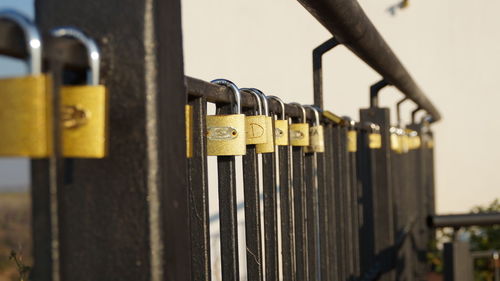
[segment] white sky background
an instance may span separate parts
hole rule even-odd
[[[436,142],[437,207],[439,212],[463,212],[478,204],[485,204],[500,196],[500,175],[498,162],[500,158],[500,123],[497,109],[500,102],[498,79],[500,75],[500,18],[496,15],[500,9],[500,1],[444,0],[410,0],[410,6],[391,17],[386,9],[399,0],[360,0],[361,5],[389,44],[425,92],[440,110],[444,119],[434,127]],[[210,0],[204,1],[182,0],[185,71],[187,75],[207,80],[221,77],[231,79],[240,86],[260,88],[267,93],[282,96],[286,102],[312,103],[312,77],[311,50],[330,37],[329,33],[295,0]],[[325,106],[336,113],[358,117],[358,108],[368,106],[368,87],[381,77],[342,46],[324,56]],[[8,186],[26,186],[28,182],[28,161],[24,159],[0,159],[0,190]],[[0,8],[9,7],[33,15],[32,0],[0,0]],[[10,60],[0,59],[0,76],[23,73],[23,65]],[[396,90],[388,89],[382,92],[382,104],[392,106],[400,97]],[[405,113],[414,108],[409,102],[402,106]]]

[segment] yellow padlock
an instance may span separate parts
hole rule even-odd
[[[401,149],[401,153],[408,153],[409,149],[409,137],[406,131],[402,129],[400,129],[399,134],[400,132]]]
[[[417,131],[412,130],[408,130],[409,144],[409,150],[413,150],[417,149],[421,147],[421,141],[420,136],[419,136]]]
[[[217,79],[212,81],[212,83],[227,86],[233,91],[235,98],[235,105],[234,114],[224,115],[210,115],[206,117],[207,133],[207,155],[212,156],[229,156],[246,155],[246,140],[245,119],[245,115],[241,113],[240,98],[240,93],[238,88],[235,84],[228,80],[222,79]]]
[[[355,126],[356,126],[356,122],[349,117],[345,116],[342,118],[345,120],[347,127],[348,125],[347,138],[347,148],[348,152],[356,152],[357,150],[357,132]]]
[[[246,138],[246,145],[258,144],[262,144],[267,142],[267,133],[266,116],[262,114],[262,105],[260,97],[254,89],[244,88],[239,91],[244,91],[251,94],[255,96],[257,107],[257,115],[245,116]]]
[[[305,108],[301,105],[297,103],[290,103],[291,105],[295,105],[301,108],[302,112],[302,123],[294,123],[290,124],[289,136],[290,140],[290,144],[293,146],[305,146],[305,147],[309,146],[310,142],[309,133],[309,125],[307,122],[307,118]]]
[[[325,149],[324,142],[324,132],[323,127],[320,122],[319,113],[319,111],[313,106],[303,106],[312,109],[313,111],[315,116],[315,120],[314,125],[309,128],[309,136],[310,142],[309,146],[306,147],[304,151],[307,153],[323,153]]]
[[[275,144],[279,146],[288,146],[289,144],[289,123],[286,117],[285,109],[285,105],[283,101],[278,97],[274,96],[268,96],[269,99],[273,99],[280,103],[281,109],[281,119],[275,120],[274,121],[274,129],[275,127],[274,136]]]
[[[51,78],[41,73],[42,62],[41,55],[42,55],[40,35],[34,24],[21,14],[9,10],[0,12],[0,19],[10,21],[18,25],[24,33],[28,48],[30,73],[28,76],[2,79],[0,81],[0,156],[21,156],[35,158],[47,157],[51,154],[52,138],[52,94]]]
[[[100,59],[99,50],[95,42],[80,31],[74,28],[69,27],[55,28],[52,32],[53,37],[67,37],[76,39],[87,48],[89,62],[88,85],[65,85],[61,87],[62,142],[63,147],[62,151],[63,157],[78,158],[103,158],[107,156],[109,139],[108,134],[109,127],[108,122],[108,94],[105,86],[99,85]]]
[[[398,133],[398,128],[394,127],[391,127],[390,130],[390,137],[391,149],[397,153],[402,153],[402,150],[400,137]]]
[[[261,98],[264,114],[266,117],[266,142],[262,144],[257,144],[256,147],[256,152],[259,153],[270,153],[274,152],[275,148],[274,143],[274,136],[273,119],[269,114],[268,103],[267,98],[261,91],[257,89],[253,89],[260,97]]]
[[[373,123],[370,123],[370,127],[371,131],[369,133],[369,140],[368,138],[369,144],[369,148],[372,149],[380,149],[382,146],[382,140],[380,132],[380,127],[377,125]]]

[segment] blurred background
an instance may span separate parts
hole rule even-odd
[[[479,205],[486,205],[500,197],[500,175],[498,162],[500,158],[500,123],[498,115],[500,100],[498,81],[500,58],[500,47],[498,38],[500,1],[432,0],[410,0],[403,9],[399,0],[360,1],[360,3],[371,20],[426,94],[442,113],[443,120],[433,126],[436,140],[436,192],[438,213],[464,213]],[[330,38],[329,33],[301,7],[297,1],[289,0],[226,0],[194,1],[182,0],[185,74],[205,80],[224,77],[231,80],[241,87],[256,87],[268,94],[278,95],[288,102],[313,103],[312,67],[312,50],[318,45]],[[369,86],[380,79],[379,75],[341,45],[323,57],[325,107],[338,115],[348,115],[358,120],[359,108],[368,106]],[[0,218],[8,222],[0,222],[0,228],[13,227],[12,220],[5,220],[11,209],[30,206],[25,194],[29,186],[29,163],[27,159],[3,159],[0,162]],[[0,76],[21,75],[26,68],[22,62],[2,57],[0,61]],[[33,17],[33,0],[0,0],[0,8],[15,8]],[[395,88],[387,88],[381,93],[381,106],[395,108],[395,104],[402,96]],[[415,105],[408,102],[403,104],[403,120],[408,120]],[[14,239],[9,247],[19,250],[22,246]],[[22,221],[28,221],[29,211],[26,211]],[[0,231],[0,238],[7,236]],[[278,10],[283,12],[276,16]]]

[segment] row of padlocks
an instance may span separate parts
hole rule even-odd
[[[89,69],[87,75],[87,85],[62,85],[58,90],[54,92],[51,74],[43,73],[43,42],[37,27],[26,17],[12,10],[2,10],[0,14],[0,20],[10,21],[15,24],[23,31],[27,49],[29,70],[26,76],[0,79],[0,131],[2,135],[0,139],[0,156],[19,156],[35,158],[44,158],[52,155],[56,144],[54,140],[54,127],[59,125],[61,138],[61,153],[63,157],[82,158],[102,158],[107,155],[108,145],[108,98],[105,86],[99,84],[99,68],[100,56],[98,47],[94,41],[76,28],[70,27],[54,28],[49,35],[54,38],[70,38],[76,40],[88,50]],[[59,97],[59,114],[55,114],[53,106],[54,100]],[[54,117],[61,115],[60,119],[55,122]]]
[[[211,81],[213,83],[226,86],[234,93],[234,99],[233,112],[229,114],[208,115],[206,119],[207,152],[208,156],[231,156],[246,155],[246,145],[256,145],[256,153],[273,153],[276,146],[303,146],[306,153],[324,153],[324,144],[323,127],[320,121],[320,110],[313,106],[294,103],[289,103],[300,108],[302,115],[299,122],[291,124],[286,116],[284,101],[275,96],[267,96],[259,90],[254,88],[239,88],[229,80],[219,79]],[[391,148],[398,153],[405,153],[411,150],[419,148],[422,140],[415,130],[391,127]],[[241,92],[245,92],[254,96],[256,106],[254,115],[246,115],[241,113]],[[382,145],[379,125],[369,123],[369,148],[378,150]],[[350,152],[355,152],[357,148],[357,134],[354,121],[350,121],[347,146]],[[280,105],[281,113],[274,118],[268,109],[268,99],[277,101]],[[312,110],[315,118],[313,124],[308,124],[306,109]],[[191,135],[189,122],[187,122],[188,150],[188,158],[191,153],[189,137]],[[186,114],[186,120],[190,120],[189,114]],[[187,112],[190,110],[188,105]]]

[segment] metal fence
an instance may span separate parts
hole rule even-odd
[[[85,81],[89,66],[87,53],[77,41],[50,36],[49,30],[62,25],[76,26],[96,40],[101,49],[101,81],[109,90],[109,155],[104,159],[65,158],[61,156],[59,137],[59,111],[54,109],[54,153],[47,158],[32,161],[33,228],[35,264],[32,279],[40,280],[211,280],[209,200],[207,157],[207,103],[215,103],[220,113],[229,113],[233,107],[233,93],[230,88],[184,76],[183,69],[180,16],[180,0],[121,1],[36,0],[36,22],[42,33],[44,69],[53,76],[53,107],[59,108],[59,90],[63,82],[72,84]],[[426,248],[432,233],[425,224],[425,217],[434,214],[433,136],[429,126],[440,118],[439,113],[416,85],[354,0],[323,1],[299,1],[336,36],[313,51],[315,90],[315,105],[319,113],[318,120],[313,109],[307,109],[305,119],[299,105],[284,104],[285,119],[290,123],[322,124],[324,131],[324,152],[307,152],[305,147],[285,145],[273,147],[274,152],[259,154],[255,145],[247,145],[244,157],[217,156],[222,281],[239,280],[236,186],[235,161],[242,161],[247,265],[247,280],[422,280],[427,270],[425,258]],[[339,117],[323,108],[321,55],[339,44],[345,44],[385,78],[366,92],[373,106],[360,110],[359,121]],[[394,85],[418,106],[414,113],[425,111],[426,117],[403,128],[391,125],[389,108],[378,108],[377,93],[386,85]],[[0,20],[0,53],[21,58],[26,57],[25,41],[18,28],[9,20]],[[241,91],[241,108],[248,115],[255,110],[256,100],[252,93]],[[270,115],[281,117],[283,110],[276,100],[268,99]],[[117,7],[124,7],[123,14],[116,12]]]

